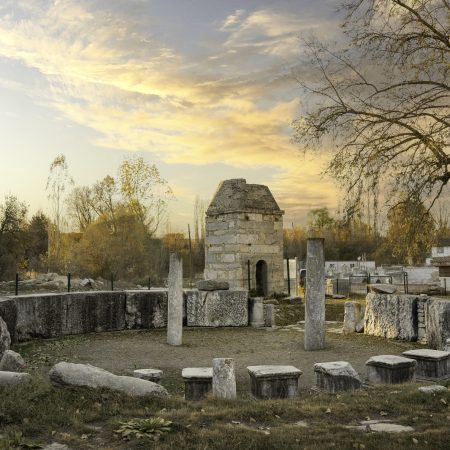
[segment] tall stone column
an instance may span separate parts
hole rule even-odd
[[[182,258],[176,253],[171,253],[170,256],[169,272],[168,289],[168,310],[167,333],[167,344],[176,346],[182,345],[183,304],[183,292],[182,285],[183,277]]]
[[[231,358],[213,358],[213,369],[212,392],[215,397],[229,399],[236,399],[236,384],[234,366],[234,360]]]
[[[319,350],[325,348],[325,272],[324,249],[324,238],[307,238],[306,284],[305,305],[305,325],[304,348],[308,351]]]

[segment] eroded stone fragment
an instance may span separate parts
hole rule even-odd
[[[333,361],[335,362],[316,363],[314,366],[314,370],[316,374],[316,387],[321,390],[331,393],[335,393],[341,391],[347,391],[361,388],[361,381],[359,375],[351,365],[351,364],[345,361]]]
[[[103,369],[87,364],[77,364],[64,362],[60,362],[53,366],[49,373],[49,377],[52,383],[57,386],[76,386],[94,388],[107,388],[112,390],[119,391],[134,397],[142,397],[146,396],[163,398],[170,396],[165,388],[155,383],[141,379],[127,376],[119,376],[111,373]]]
[[[231,358],[213,358],[213,368],[212,391],[214,396],[219,398],[232,399],[236,399],[236,383],[234,365],[234,360]]]
[[[21,355],[11,350],[6,350],[0,360],[0,371],[18,372],[22,372],[26,365]]]

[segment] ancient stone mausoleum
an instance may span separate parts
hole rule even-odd
[[[256,290],[259,295],[266,295],[275,292],[282,292],[284,287],[283,272],[283,212],[279,207],[267,186],[254,184],[247,184],[245,179],[232,179],[221,182],[206,212],[205,269],[205,279],[210,279],[228,281],[231,289],[248,289],[248,268],[250,268],[251,289]]]

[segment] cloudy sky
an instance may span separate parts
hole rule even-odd
[[[123,158],[134,153],[157,165],[176,193],[169,210],[172,229],[184,230],[191,219],[196,194],[208,203],[219,182],[228,178],[246,178],[248,183],[267,183],[282,208],[286,210],[285,224],[303,223],[308,209],[325,206],[336,207],[337,191],[331,181],[320,177],[327,157],[304,155],[292,142],[291,124],[305,101],[295,79],[301,69],[302,38],[313,34],[331,41],[339,34],[335,0],[0,0],[0,107],[1,159],[0,196],[14,194],[30,205],[31,210],[49,210],[45,189],[50,163],[60,152],[66,155],[70,172],[77,185],[89,185],[108,174],[114,175]]]

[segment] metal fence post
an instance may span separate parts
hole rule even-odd
[[[289,258],[286,259],[287,269],[287,278],[288,294],[290,297],[291,293],[290,278],[290,271],[289,262]]]
[[[67,288],[67,292],[69,292],[70,294],[71,288],[71,273],[68,273],[67,276],[67,282],[68,280]]]
[[[114,291],[114,277],[112,273],[111,276],[111,291]]]
[[[15,278],[15,293],[16,297],[18,295],[19,279],[19,275],[20,274],[16,273]]]

